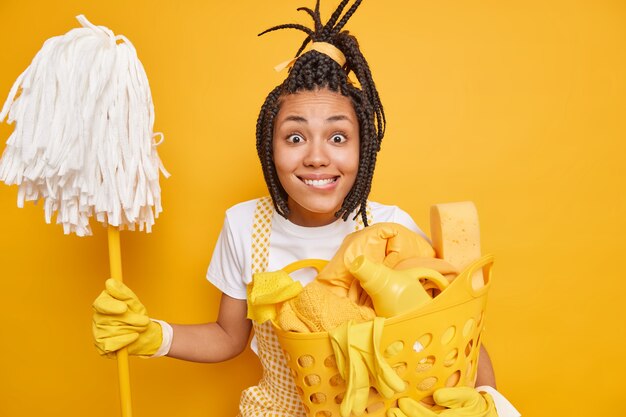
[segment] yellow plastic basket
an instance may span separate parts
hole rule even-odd
[[[398,398],[409,397],[432,405],[432,394],[436,389],[447,386],[474,386],[488,291],[490,287],[493,256],[487,254],[469,266],[440,294],[428,305],[413,312],[387,319],[385,323],[380,349],[384,353],[391,344],[402,347],[398,354],[391,356],[385,354],[386,360],[406,382],[406,390],[389,399],[384,398],[371,387],[366,416],[384,416],[387,409],[396,406]],[[274,325],[277,336],[284,352],[305,408],[310,417],[340,417],[339,409],[345,390],[345,383],[341,377],[335,363],[333,351],[327,333],[303,333],[287,332]],[[474,288],[472,276],[482,268],[483,276],[479,288]]]

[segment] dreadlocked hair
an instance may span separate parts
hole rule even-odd
[[[282,29],[294,29],[305,32],[307,36],[296,53],[296,59],[286,79],[269,93],[261,108],[256,127],[256,145],[266,183],[276,209],[286,219],[290,211],[287,202],[288,196],[278,179],[273,159],[273,131],[275,118],[280,108],[282,97],[304,91],[311,91],[325,89],[342,94],[351,100],[359,122],[360,136],[359,167],[355,183],[345,198],[341,207],[334,215],[345,220],[356,210],[355,220],[360,214],[367,227],[366,203],[370,190],[377,156],[384,134],[386,121],[382,105],[367,62],[360,50],[356,38],[342,29],[359,6],[362,0],[355,0],[342,17],[349,0],[342,0],[326,24],[322,24],[319,9],[320,2],[317,0],[314,10],[302,6],[296,10],[306,12],[313,20],[314,25],[312,29],[300,24],[286,24],[275,26],[266,30],[258,35]],[[324,42],[332,44],[344,54],[346,62],[342,67],[326,54],[313,50],[303,52],[310,42]],[[347,77],[350,72],[354,73],[360,87],[355,86]]]

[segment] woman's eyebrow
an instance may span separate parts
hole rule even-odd
[[[292,121],[300,123],[308,123],[308,121],[305,117],[296,115],[288,115],[290,116],[286,116],[283,122]],[[334,115],[329,117],[324,121],[329,122],[333,122],[347,120],[347,121],[351,121],[351,119],[346,115],[340,114],[338,115]]]
[[[290,116],[285,117],[284,121],[293,121],[301,123],[307,123],[307,119],[301,116],[294,115],[290,115]]]
[[[340,114],[338,115],[334,115],[327,118],[326,121],[327,122],[345,121],[352,122],[352,119],[346,115]]]

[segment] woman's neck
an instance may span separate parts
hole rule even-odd
[[[318,213],[307,211],[305,212],[301,210],[295,209],[295,210],[290,207],[290,212],[287,218],[290,222],[299,226],[308,227],[319,227],[328,225],[338,220],[334,213]]]

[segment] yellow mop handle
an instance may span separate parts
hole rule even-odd
[[[127,348],[123,348],[117,352],[118,376],[119,382],[122,417],[132,417],[130,389],[129,365]],[[121,282],[122,280],[122,269],[119,228],[108,225],[108,238],[109,256],[111,277]]]

